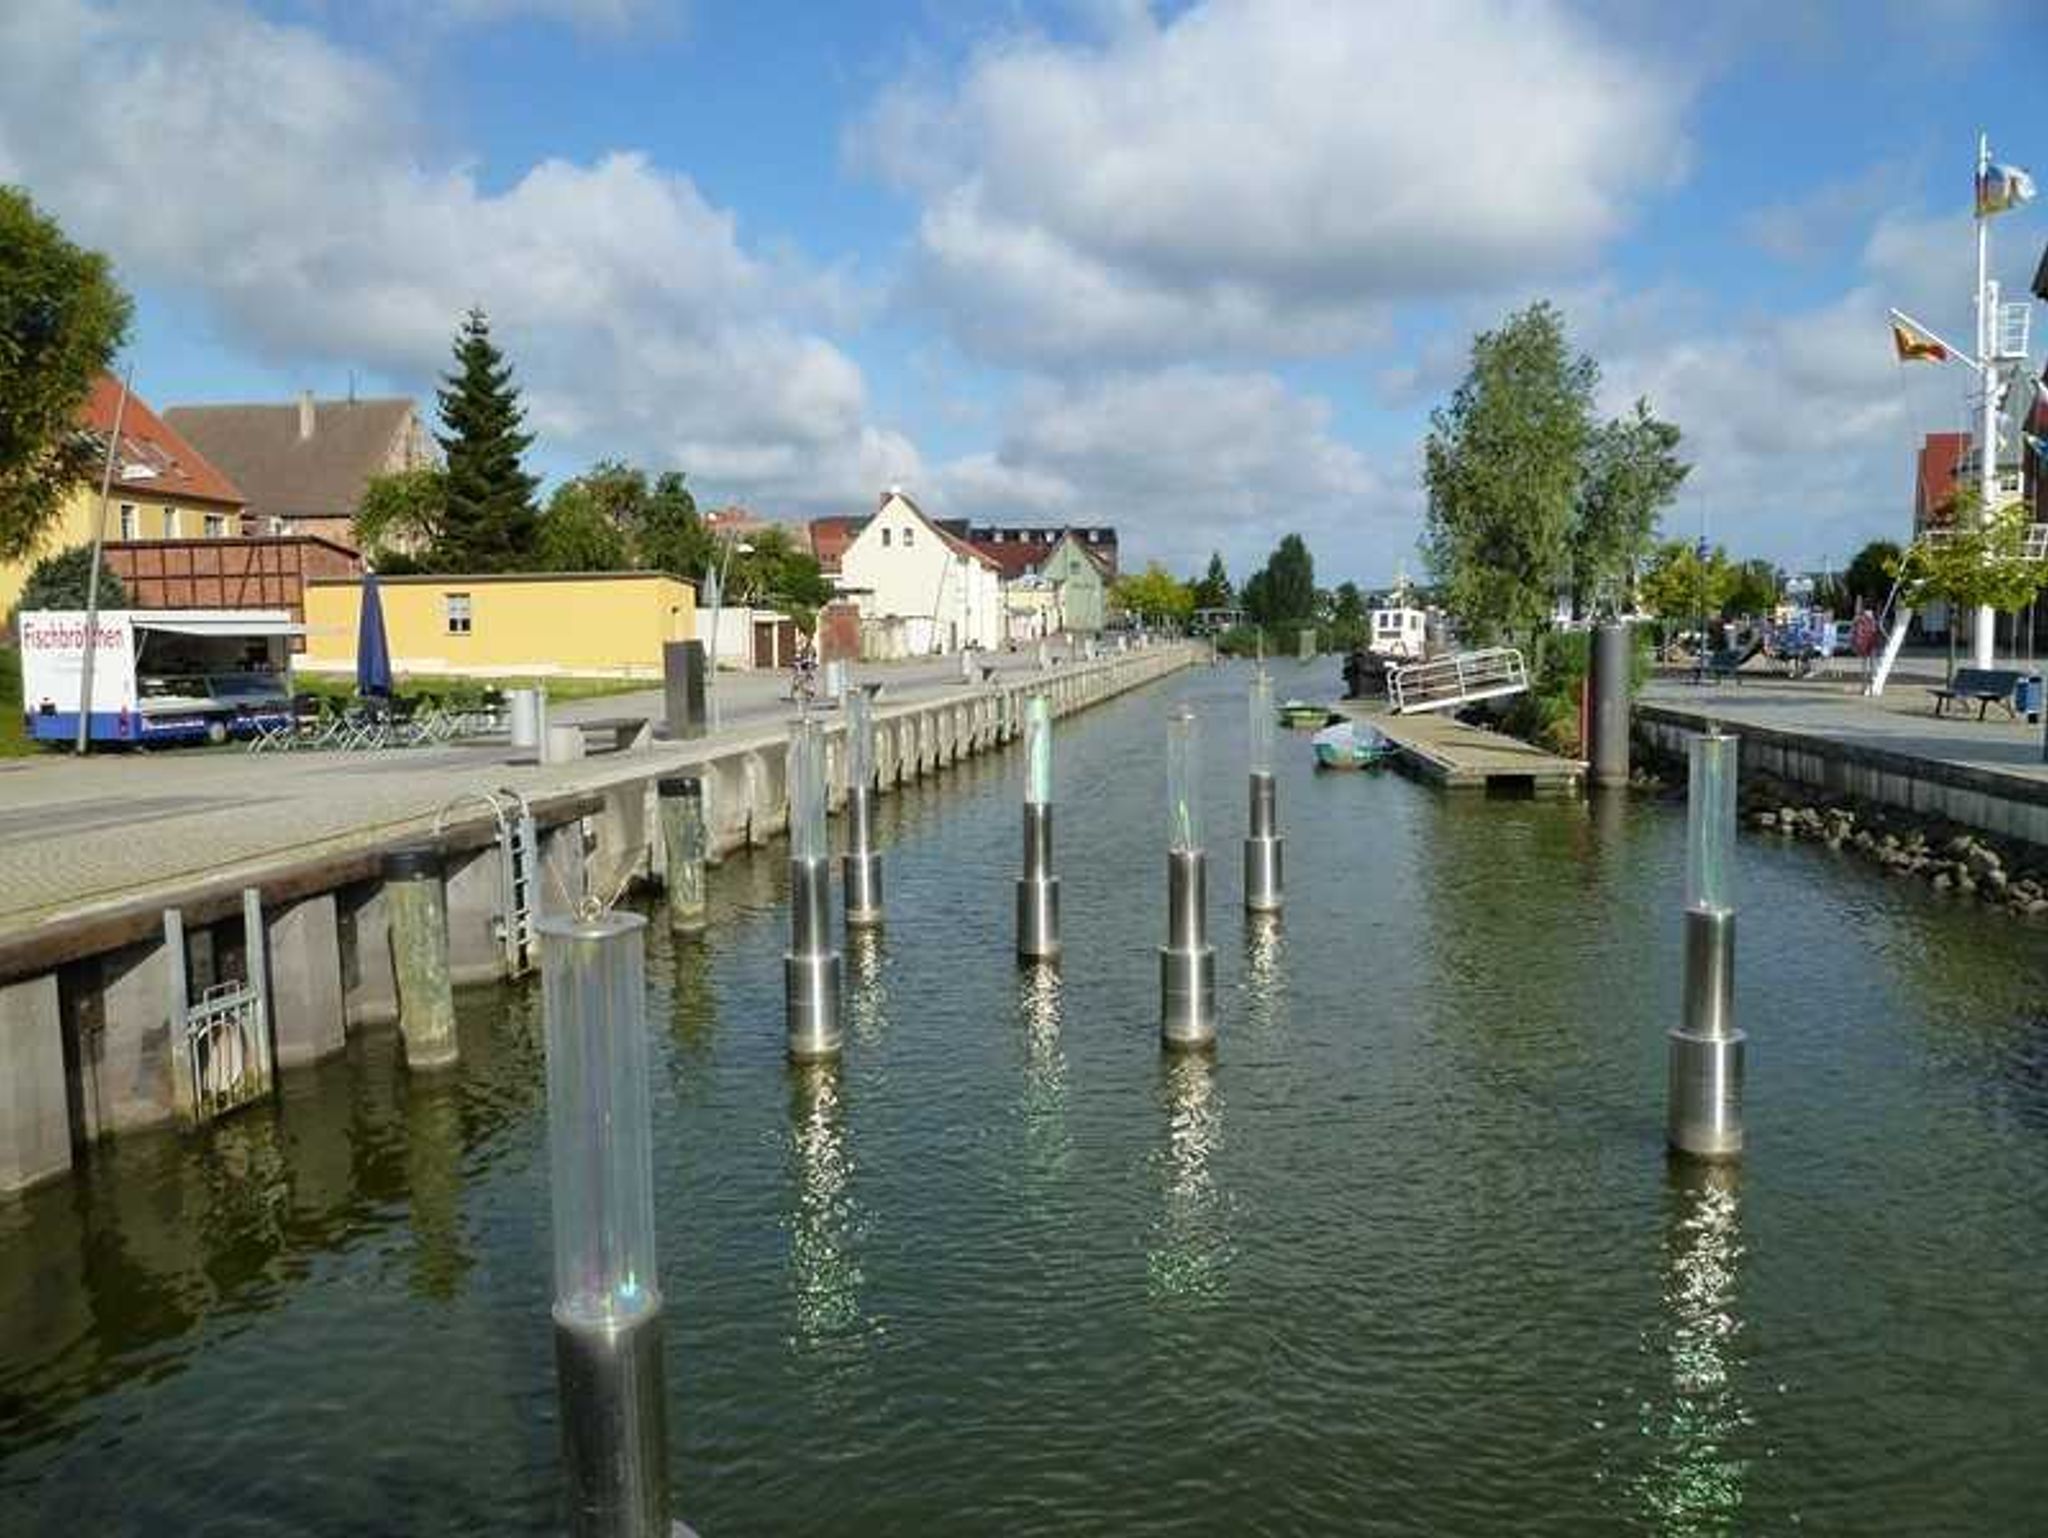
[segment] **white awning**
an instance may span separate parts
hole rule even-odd
[[[302,624],[258,614],[245,617],[176,615],[154,618],[138,613],[133,617],[136,630],[215,638],[297,637],[307,635],[307,627]]]

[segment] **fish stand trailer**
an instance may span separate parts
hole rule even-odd
[[[135,745],[219,742],[289,722],[291,711],[291,641],[306,631],[284,610],[102,610],[96,624],[89,740],[98,743]],[[66,743],[76,741],[83,683],[87,614],[83,611],[24,611],[19,617],[24,715],[28,735],[36,741]]]

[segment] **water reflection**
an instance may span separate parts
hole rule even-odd
[[[796,1343],[811,1347],[853,1334],[864,1325],[860,1298],[863,1276],[857,1251],[863,1222],[852,1188],[855,1166],[847,1144],[845,1107],[838,1066],[828,1062],[790,1065],[792,1200],[787,1218]]]
[[[1246,959],[1242,985],[1244,1005],[1242,1013],[1247,1035],[1254,1039],[1269,1040],[1286,1022],[1285,934],[1279,914],[1259,913],[1246,915]]]
[[[1740,1391],[1743,1362],[1738,1292],[1743,1253],[1739,1166],[1672,1160],[1668,1179],[1662,1317],[1646,1341],[1652,1355],[1669,1364],[1669,1387],[1643,1403],[1638,1430],[1649,1440],[1648,1468],[1637,1483],[1640,1506],[1657,1530],[1671,1535],[1733,1531],[1740,1516],[1749,1460],[1733,1446],[1752,1419]]]
[[[1229,1220],[1229,1200],[1217,1181],[1214,1165],[1222,1144],[1223,1102],[1216,1080],[1216,1060],[1207,1053],[1170,1053],[1162,1058],[1161,1090],[1166,1119],[1166,1141],[1158,1160],[1163,1176],[1163,1203],[1148,1252],[1148,1287],[1153,1296],[1163,1298],[1208,1298],[1222,1295],[1235,1251]]]
[[[889,998],[884,972],[885,952],[883,934],[874,928],[848,931],[843,952],[848,987],[847,1012],[851,1035],[856,1043],[871,1047],[880,1041],[886,1029]]]
[[[1062,1044],[1063,984],[1058,967],[1041,962],[1020,967],[1018,1001],[1025,1056],[1020,1108],[1029,1167],[1039,1175],[1057,1175],[1067,1167],[1071,1146],[1066,1119],[1066,1060]]]
[[[456,1084],[443,1080],[414,1080],[408,1085],[406,1119],[406,1174],[410,1196],[411,1259],[409,1285],[414,1296],[446,1302],[457,1297],[475,1261],[464,1241],[461,1210],[463,1148],[460,1093]]]
[[[180,1370],[205,1344],[215,1321],[274,1308],[328,1256],[344,1253],[384,1229],[409,1222],[408,1285],[415,1295],[446,1301],[460,1297],[475,1261],[461,1215],[464,1183],[494,1156],[504,1127],[529,1116],[540,1077],[529,1005],[490,990],[457,1005],[464,1068],[443,1082],[407,1075],[396,1031],[360,1032],[342,1057],[281,1076],[278,1097],[196,1132],[141,1135],[95,1147],[71,1176],[0,1205],[0,1446],[10,1451],[63,1440],[77,1429],[79,1404],[141,1371],[160,1378]]]
[[[676,935],[663,924],[649,928],[668,949],[671,998],[670,1020],[674,1039],[690,1058],[697,1058],[714,1044],[717,1013],[712,948],[702,935]]]

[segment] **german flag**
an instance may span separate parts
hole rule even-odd
[[[1900,362],[1917,361],[1946,361],[1952,356],[1949,348],[1931,335],[1903,320],[1894,317],[1891,324],[1897,356]]]

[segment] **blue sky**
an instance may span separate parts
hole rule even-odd
[[[842,4],[637,0],[10,0],[0,8],[0,179],[24,185],[79,238],[108,251],[141,302],[130,356],[153,404],[364,390],[429,395],[461,307],[484,303],[527,388],[538,468],[556,478],[605,455],[688,471],[701,496],[788,518],[863,509],[895,482],[936,511],[990,520],[1117,522],[1130,555],[1192,570],[1215,548],[1240,575],[1290,529],[1307,536],[1323,577],[1384,581],[1415,557],[1426,414],[1456,383],[1472,333],[1535,296],[1553,296],[1602,369],[1607,410],[1643,395],[1684,429],[1696,470],[1668,526],[1806,568],[1904,528],[1919,434],[1965,425],[1962,371],[1892,361],[1884,308],[1897,302],[1961,342],[1971,337],[1970,169],[1980,126],[2001,158],[2048,174],[2047,42],[2024,0],[1866,0],[1866,4],[1665,6],[1642,0],[1257,0]],[[1994,222],[1998,267],[2018,298],[2048,235],[2048,202]]]

